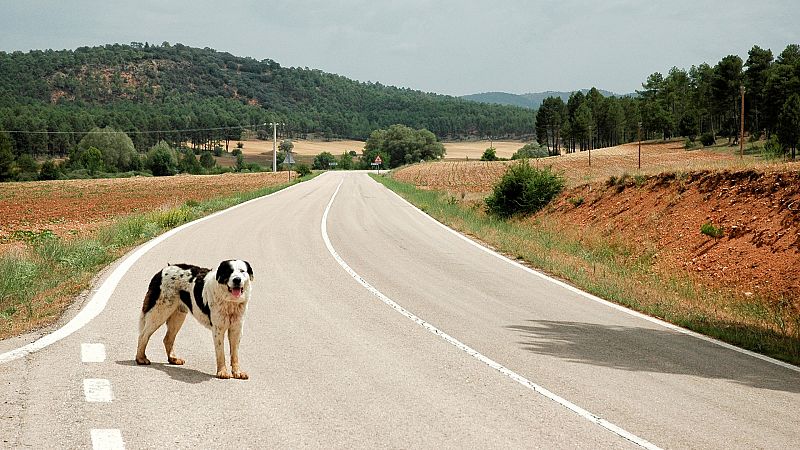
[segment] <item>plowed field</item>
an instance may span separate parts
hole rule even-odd
[[[199,201],[257,189],[286,182],[288,176],[284,173],[252,173],[199,176],[143,177],[112,179],[51,181],[16,183],[0,183],[0,251],[32,233],[50,232],[62,236],[79,234],[102,226],[118,216],[180,205],[189,200]]]

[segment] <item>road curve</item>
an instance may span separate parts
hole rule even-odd
[[[333,172],[183,229],[142,255],[121,278],[102,314],[66,338],[23,358],[0,365],[0,447],[67,448],[151,448],[157,446],[219,448],[309,447],[340,448],[390,447],[631,448],[650,445],[665,448],[791,448],[800,446],[800,372],[676,331],[600,303],[520,269],[460,239],[362,173]],[[158,331],[147,348],[153,366],[141,367],[133,363],[139,309],[150,277],[167,263],[186,262],[210,267],[227,258],[247,259],[255,271],[255,285],[242,340],[241,361],[251,380],[216,380],[211,334],[189,318],[177,338],[175,351],[188,362],[182,367],[167,366]]]

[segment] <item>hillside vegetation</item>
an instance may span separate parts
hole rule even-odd
[[[84,137],[80,134],[96,127],[110,127],[127,132],[140,152],[163,139],[176,147],[182,142],[230,141],[241,138],[242,129],[207,130],[211,128],[245,127],[272,136],[261,124],[273,121],[285,123],[282,131],[290,137],[316,133],[334,137],[365,140],[373,130],[400,123],[415,128],[427,128],[439,138],[488,135],[518,137],[533,134],[533,118],[530,111],[515,107],[479,104],[453,97],[351,80],[344,77],[308,68],[287,68],[269,59],[259,61],[206,48],[202,49],[166,42],[161,45],[118,44],[72,50],[0,53],[0,130],[15,130],[42,133],[38,134],[12,133],[15,154],[64,154]],[[173,131],[204,128],[200,131]]]

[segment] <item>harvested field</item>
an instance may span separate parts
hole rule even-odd
[[[517,141],[497,141],[482,140],[474,141],[443,142],[446,151],[445,159],[468,160],[479,160],[485,150],[491,146],[495,146],[497,157],[509,158],[520,148],[525,145],[525,142]],[[293,150],[298,157],[312,157],[326,151],[336,156],[346,152],[353,151],[360,155],[366,142],[353,140],[341,140],[325,141],[292,139],[294,146]],[[273,146],[272,141],[254,140],[243,140],[243,153],[248,162],[260,162],[268,159],[271,161]],[[235,148],[236,142],[231,142],[231,151]],[[254,158],[258,156],[262,158]]]
[[[517,141],[497,141],[482,140],[478,141],[443,142],[446,152],[445,159],[468,160],[479,160],[487,148],[494,147],[496,151],[496,156],[500,158],[510,158],[518,150],[524,146],[527,142]]]
[[[349,140],[319,141],[311,140],[292,139],[293,146],[293,152],[298,155],[315,156],[320,153],[327,151],[335,156],[339,156],[343,153],[351,151],[361,154],[365,142],[361,141]],[[246,140],[242,141],[243,145],[243,155],[252,155],[267,154],[271,157],[273,149],[273,144],[271,140],[266,141],[262,140]],[[236,143],[232,141],[231,150],[235,148]],[[278,144],[282,141],[279,138]]]
[[[198,201],[257,189],[287,182],[287,173],[252,173],[212,175],[187,175],[168,177],[142,177],[111,179],[46,181],[17,183],[0,183],[0,252],[32,235],[49,232],[64,237],[81,234],[99,228],[119,216],[177,206],[189,200]]]
[[[638,155],[638,145],[634,143],[591,151],[591,168],[589,164],[589,152],[578,152],[559,156],[529,160],[536,166],[549,166],[565,175],[569,186],[575,186],[587,182],[607,179],[611,176],[620,176],[624,174],[655,174],[665,171],[681,171],[762,166],[766,164],[748,156],[741,160],[728,146],[721,149],[685,151],[682,142],[642,144],[641,157],[641,171],[637,169]],[[432,163],[417,164],[403,168],[395,172],[394,177],[398,180],[414,184],[424,189],[441,190],[456,193],[487,193],[503,174],[511,161],[486,162],[480,161],[445,161]]]

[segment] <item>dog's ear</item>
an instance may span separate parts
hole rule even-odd
[[[251,281],[255,278],[253,276],[253,271],[251,265],[246,261],[242,261],[245,263],[247,270],[247,272]]]
[[[227,284],[233,271],[233,267],[230,260],[225,261],[221,262],[217,269],[216,274],[216,278],[217,282],[223,284]]]

